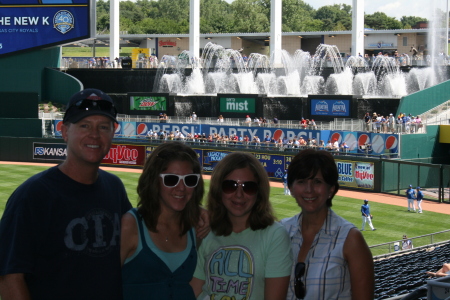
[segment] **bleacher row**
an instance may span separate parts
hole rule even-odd
[[[450,242],[434,246],[426,246],[411,250],[388,258],[374,259],[375,281],[375,293],[374,300],[391,299],[401,299],[409,297],[405,299],[427,300],[427,296],[420,295],[416,290],[426,288],[428,280],[434,280],[437,278],[430,278],[425,272],[430,271],[435,272],[441,268],[443,264],[449,262],[450,254]],[[419,295],[411,297],[413,293]]]

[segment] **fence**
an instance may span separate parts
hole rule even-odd
[[[437,200],[440,202],[450,202],[450,166],[446,165],[422,163],[394,160],[382,159],[382,184],[381,182],[382,192],[387,193],[404,196],[407,188],[412,184],[414,188],[420,186],[426,200]]]
[[[417,248],[438,243],[450,241],[450,230],[447,230],[438,232],[419,236],[411,238],[407,238],[412,241],[414,248]],[[401,253],[402,251],[401,247],[403,239],[389,242],[370,246],[370,249],[374,258],[381,256],[389,256],[393,254]],[[396,246],[397,242],[399,246],[398,250]]]

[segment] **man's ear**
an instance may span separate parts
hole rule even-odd
[[[66,143],[67,141],[67,132],[70,126],[70,123],[63,123],[61,127],[61,133],[63,138]]]

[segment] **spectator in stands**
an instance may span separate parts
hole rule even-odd
[[[276,142],[276,146],[280,148],[282,148],[284,144],[283,140],[280,136],[279,138]]]
[[[344,142],[341,144],[341,148],[342,152],[347,153],[349,150],[349,146],[345,143],[347,142]]]
[[[147,137],[148,139],[152,139],[153,137],[153,131],[150,129],[147,133]]]
[[[269,144],[271,141],[270,136],[269,138],[269,134],[266,134],[266,138],[265,136],[264,141],[266,144],[266,145],[270,145]]]
[[[419,129],[423,127],[422,121],[419,115],[416,117],[416,121],[417,131],[418,133]]]
[[[365,128],[367,132],[370,132],[371,118],[369,114],[369,112],[366,112],[365,116],[364,117]]]
[[[317,126],[315,121],[313,120],[315,119],[311,119],[309,123],[309,129],[313,130],[317,130]]]
[[[330,151],[333,149],[333,145],[329,139],[326,145],[326,149]]]
[[[165,140],[166,136],[165,131],[164,131],[161,129],[159,133],[159,139],[161,140]]]
[[[165,121],[163,113],[160,113],[159,115],[159,119],[160,123],[166,123],[166,121]]]
[[[332,144],[332,149],[335,151],[339,151],[339,143],[337,139],[334,139],[333,146]]]
[[[281,221],[290,235],[294,265],[291,274],[291,279],[287,299],[292,300],[299,298],[304,299],[347,299],[370,300],[374,299],[374,267],[372,255],[360,231],[351,223],[334,213],[331,208],[334,195],[339,191],[339,185],[338,180],[339,176],[335,160],[329,152],[307,149],[298,153],[293,159],[288,168],[288,186],[297,203],[301,208],[301,213]],[[302,266],[305,273],[299,272]]]
[[[255,116],[254,122],[256,126],[261,126],[261,123],[259,118]]]
[[[391,112],[390,114],[387,121],[388,125],[388,131],[392,133],[396,132],[395,131],[395,118]]]
[[[279,121],[276,115],[273,119],[273,123],[275,127],[278,127]]]
[[[275,220],[272,207],[269,200],[269,194],[270,188],[267,174],[262,165],[252,154],[243,152],[234,152],[224,157],[215,167],[211,177],[208,199],[208,210],[210,214],[211,233],[206,237],[199,248],[197,266],[191,284],[198,299],[286,299],[292,263],[289,237],[283,227]]]
[[[372,124],[372,130],[373,132],[377,132],[377,115],[375,111],[372,116],[371,122]]]
[[[382,114],[380,122],[381,126],[381,132],[383,133],[387,133],[387,118],[385,118]]]
[[[300,123],[301,127],[304,129],[306,129],[307,125],[307,121],[302,117]]]
[[[320,140],[318,145],[319,149],[320,150],[324,150],[325,148],[324,140]]]
[[[66,142],[67,152],[66,158],[62,163],[31,177],[15,190],[8,200],[0,225],[0,296],[3,300],[12,299],[100,299],[117,300],[121,299],[120,256],[119,240],[121,216],[131,208],[123,183],[118,177],[99,168],[103,157],[108,153],[113,139],[117,113],[113,100],[109,96],[97,89],[85,89],[74,94],[69,100],[61,128],[62,139]]]
[[[396,131],[397,133],[401,133],[404,132],[403,120],[402,119],[401,115],[398,115],[397,119],[396,120],[396,127],[397,127]]]
[[[248,115],[247,115],[245,120],[244,123],[249,126],[251,126],[251,117]]]
[[[196,120],[197,122],[197,116],[195,112],[193,112],[191,116],[191,120],[195,122]]]
[[[267,127],[268,123],[266,119],[261,117],[260,119],[263,127]]]
[[[306,141],[304,140],[303,136],[300,136],[300,138],[298,140],[300,146],[305,146],[306,145]]]
[[[137,190],[139,197],[138,207],[130,210],[122,218],[120,258],[122,266],[123,300],[146,299],[168,299],[172,296],[176,299],[196,299],[189,284],[195,269],[197,253],[196,249],[199,239],[194,237],[199,235],[199,228],[194,228],[201,222],[201,209],[200,205],[203,197],[204,187],[201,172],[201,168],[195,151],[183,143],[175,142],[163,144],[154,150],[147,159],[142,173],[139,179]],[[176,284],[168,284],[168,282],[176,282]]]
[[[224,122],[224,119],[222,115],[219,115],[218,120],[217,118],[217,122],[222,123]]]
[[[450,273],[450,264],[448,263],[444,263],[441,269],[440,269],[436,272],[426,272],[426,274],[431,276],[432,277],[444,277],[449,275]]]
[[[413,244],[411,240],[407,238],[407,235],[403,235],[402,246],[402,250],[406,250],[413,249]]]

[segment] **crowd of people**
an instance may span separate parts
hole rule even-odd
[[[407,134],[419,132],[423,125],[422,120],[419,115],[415,116],[408,114],[400,113],[396,118],[391,112],[388,117],[374,112],[371,117],[368,111],[363,118],[365,126],[365,131],[369,132],[382,133],[407,133]]]
[[[268,134],[262,139],[256,135],[252,136],[235,134],[228,135],[215,133],[206,135],[205,133],[183,134],[180,130],[172,131],[165,131],[161,129],[160,131],[149,130],[147,133],[147,139],[158,141],[178,141],[187,142],[193,144],[213,144],[216,146],[232,146],[253,147],[268,148],[276,150],[297,149],[297,150],[312,149],[346,153],[349,151],[349,145],[344,141],[340,144],[337,139],[329,140],[325,144],[324,140],[317,141],[315,137],[311,138],[307,138],[301,135],[295,137],[291,139],[284,137],[276,138]]]

